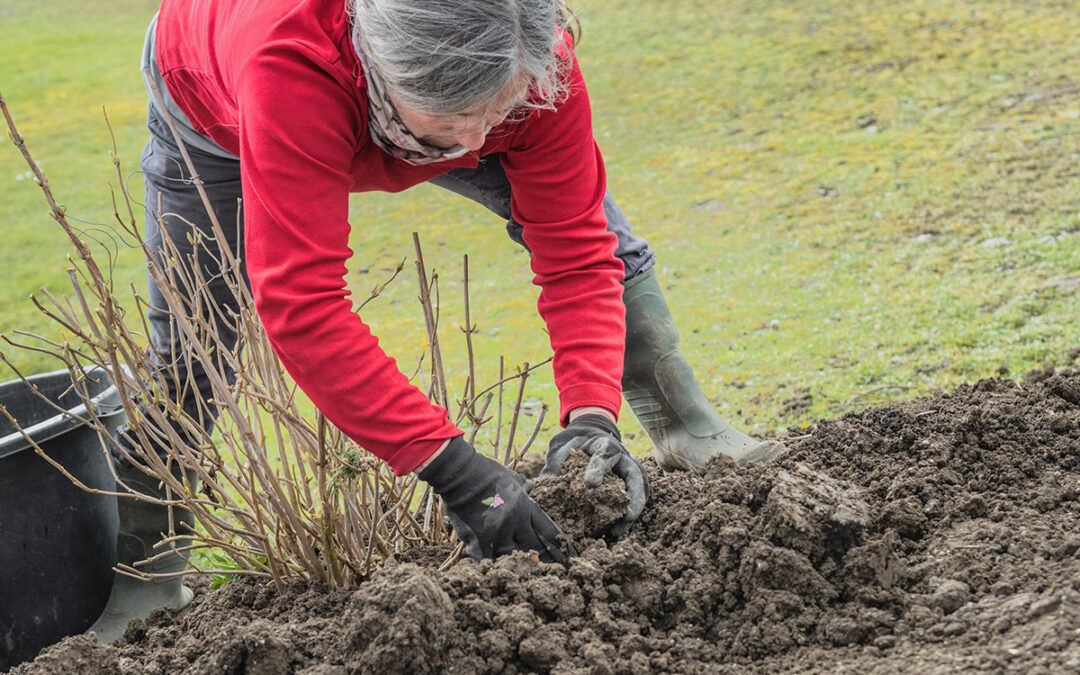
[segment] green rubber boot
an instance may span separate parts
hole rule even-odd
[[[653,442],[655,458],[663,470],[703,470],[708,460],[719,454],[728,455],[739,464],[769,461],[786,450],[781,443],[774,441],[758,441],[731,426],[716,412],[703,393],[689,364],[678,349],[679,337],[669,309],[655,275],[654,268],[626,282],[624,289],[627,334],[622,384],[624,397]]]
[[[193,591],[182,583],[182,577],[177,576],[144,581],[117,572],[104,612],[88,630],[93,631],[102,643],[112,643],[124,634],[130,621],[147,617],[150,613],[159,608],[180,609],[188,605],[193,597]],[[130,498],[118,498],[119,526],[117,541],[118,564],[130,565],[167,551],[167,547],[153,548],[169,530],[169,507]],[[165,486],[136,468],[117,466],[117,476],[133,490],[160,499],[166,498]],[[170,553],[148,565],[135,568],[151,574],[169,574],[183,571],[187,564],[187,551]],[[173,518],[177,535],[189,531],[182,523],[194,526],[194,516],[186,510],[173,506]],[[197,478],[195,471],[186,471],[186,478],[193,486]],[[123,492],[124,488],[118,484],[117,491]],[[176,542],[177,547],[183,546],[185,542]]]

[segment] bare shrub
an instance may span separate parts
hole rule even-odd
[[[166,310],[186,348],[170,360],[148,348],[147,299],[132,286],[123,301],[111,275],[112,251],[91,235],[72,226],[26,146],[0,94],[0,104],[11,135],[41,187],[51,213],[75,249],[69,274],[73,295],[59,298],[46,291],[32,302],[69,336],[62,342],[19,331],[2,339],[15,347],[44,353],[61,361],[71,374],[74,389],[88,402],[87,382],[98,368],[107,373],[119,391],[131,435],[141,448],[164,447],[164,456],[139,450],[130,460],[167,486],[168,500],[155,500],[119,485],[116,497],[149,500],[195,514],[196,531],[176,531],[175,519],[158,555],[174,550],[216,549],[227,554],[225,569],[190,569],[182,573],[239,574],[272,579],[279,586],[288,577],[300,577],[338,587],[352,585],[385,559],[407,549],[442,542],[447,536],[442,509],[433,492],[413,476],[396,477],[382,461],[360,448],[318,413],[305,413],[302,396],[271,349],[239,270],[238,253],[217,244],[226,240],[210,208],[216,239],[194,242],[199,256],[215,255],[225,273],[238,311],[229,314],[211,300],[196,265],[182,266],[195,271],[188,277],[161,261],[177,260],[175,248],[161,258],[151,254],[136,220],[114,145],[112,158],[119,180],[119,196],[114,191],[115,236],[143,250],[149,274],[166,299]],[[538,435],[547,407],[543,408],[530,435],[519,445],[515,439],[527,376],[536,366],[525,365],[477,392],[468,301],[468,262],[465,258],[465,333],[469,367],[457,406],[457,421],[474,443],[479,433],[495,436],[491,443],[504,463],[513,466]],[[428,332],[430,358],[417,369],[432,400],[452,410],[438,335],[437,275],[428,280],[417,236],[413,234],[420,294]],[[197,389],[180,374],[198,361],[211,380],[213,394],[189,413],[167,394],[167,382],[190,397]],[[77,420],[99,432],[104,453],[126,455],[126,451],[109,433],[91,404],[86,418]],[[219,342],[217,327],[228,324],[240,338],[231,349]],[[502,413],[503,387],[518,383],[506,425]],[[82,485],[23,432],[35,451],[84,489],[99,492]],[[147,561],[117,570],[138,577],[152,577],[138,568]],[[196,473],[199,486],[188,483],[177,467]],[[222,364],[237,373],[231,385],[221,373]],[[207,415],[218,420],[212,432],[205,431]],[[60,414],[71,414],[42,396]],[[201,184],[189,160],[188,165],[201,192]],[[360,306],[380,294],[383,283]],[[487,413],[497,392],[496,412]],[[21,433],[18,421],[0,408]],[[459,545],[447,564],[462,554]],[[2,353],[0,359],[19,372]],[[403,269],[403,261],[387,283]]]

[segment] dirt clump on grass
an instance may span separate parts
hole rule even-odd
[[[1044,372],[1023,382],[984,380],[949,393],[873,408],[792,432],[789,453],[771,465],[742,468],[715,459],[705,474],[663,473],[647,460],[652,499],[641,520],[621,539],[610,538],[627,500],[616,482],[590,492],[582,483],[579,457],[562,477],[540,481],[532,494],[575,540],[579,553],[568,569],[521,553],[493,562],[462,561],[441,573],[431,556],[389,563],[354,590],[331,592],[298,583],[279,592],[269,585],[241,580],[199,597],[179,615],[163,611],[132,625],[122,642],[104,647],[81,637],[67,639],[14,672],[225,673],[565,673],[830,672],[923,673],[969,671],[1045,673],[1080,672],[1080,370]],[[102,670],[77,670],[91,655]]]

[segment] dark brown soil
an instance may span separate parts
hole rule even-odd
[[[740,469],[717,460],[704,477],[687,473],[662,474],[648,461],[653,498],[641,521],[620,541],[605,541],[605,532],[619,517],[625,497],[616,484],[588,493],[577,475],[540,483],[533,494],[576,541],[581,552],[568,570],[517,554],[494,563],[463,561],[441,574],[427,561],[390,564],[353,591],[331,593],[297,584],[283,592],[249,582],[234,582],[219,592],[199,594],[193,606],[176,616],[162,611],[131,628],[123,643],[107,647],[85,637],[69,638],[17,673],[528,673],[797,672],[931,673],[959,672],[1080,673],[1080,371],[1041,372],[1023,381],[985,380],[946,394],[853,413],[790,434],[788,455],[770,466]]]

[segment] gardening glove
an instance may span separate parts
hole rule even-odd
[[[612,473],[625,482],[630,501],[625,518],[611,532],[616,536],[622,536],[641,515],[649,494],[647,477],[641,467],[622,445],[620,434],[614,422],[602,414],[583,414],[573,419],[564,430],[553,437],[550,441],[541,478],[558,475],[571,449],[579,449],[591,456],[584,475],[585,484],[590,487],[599,486],[607,474]]]
[[[460,436],[451,440],[447,447],[418,475],[444,500],[451,525],[460,540],[465,543],[465,553],[476,559],[493,558],[518,550],[535,550],[542,561],[568,564],[569,555],[561,546],[559,529],[535,501],[526,493],[524,477],[493,460],[478,454],[471,445]]]

